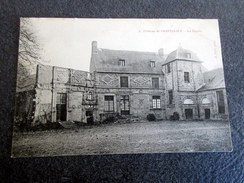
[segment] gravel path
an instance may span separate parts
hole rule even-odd
[[[56,130],[33,132],[15,133],[13,137],[13,146],[12,153],[13,157],[40,156],[80,155],[83,154],[115,154],[138,153],[152,153],[175,152],[201,152],[206,151],[210,152],[215,151],[231,151],[231,142],[229,124],[228,122],[218,121],[168,121],[160,121],[156,122],[129,123],[123,124],[107,124],[96,126],[92,126],[75,129],[70,129]]]

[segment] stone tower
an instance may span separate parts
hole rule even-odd
[[[165,97],[166,105],[166,118],[169,119],[173,117],[171,117],[175,112],[178,114],[180,119],[198,119],[199,114],[198,110],[198,100],[197,91],[204,83],[202,71],[202,63],[194,52],[184,49],[180,45],[177,49],[169,54],[164,64],[162,65],[165,76],[165,87],[166,93]]]

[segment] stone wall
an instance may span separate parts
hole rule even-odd
[[[130,111],[130,115],[139,117],[145,119],[148,114],[154,114],[157,119],[170,119],[174,112],[178,113],[181,120],[186,119],[185,113],[185,109],[193,109],[193,119],[200,119],[204,119],[204,109],[210,109],[211,113],[211,119],[221,119],[227,116],[218,114],[218,111],[216,91],[208,91],[197,93],[195,90],[203,84],[203,80],[200,63],[177,61],[171,63],[171,72],[167,73],[166,66],[162,66],[164,74],[143,74],[137,73],[133,74],[105,72],[96,72],[92,74],[86,72],[70,69],[40,65],[38,68],[36,95],[36,100],[37,106],[35,112],[35,122],[41,121],[44,122],[51,121],[55,122],[57,113],[56,108],[56,103],[57,93],[67,93],[67,120],[74,121],[87,122],[86,111],[92,111],[94,120],[99,121],[101,115],[105,114],[104,105],[104,95],[114,95],[114,113],[121,114],[121,96],[125,95],[129,95]],[[160,96],[161,109],[153,109],[152,104],[152,96]],[[120,76],[127,76],[129,88],[120,88]],[[159,78],[159,88],[155,89],[152,85],[152,78]],[[184,83],[184,72],[190,72],[190,83]],[[173,103],[169,104],[168,90],[173,90]],[[208,98],[211,102],[207,104],[201,103],[204,98]],[[189,104],[184,102],[186,99],[193,102]]]
[[[97,72],[95,78],[96,76],[96,87],[101,88],[111,88],[109,87],[116,88],[120,88],[120,77],[123,76],[127,76],[128,78],[128,83],[129,87],[127,88],[143,88],[152,89],[152,78],[159,78],[159,89],[164,89],[164,83],[163,76],[158,74],[134,74],[116,73],[105,73]]]
[[[36,89],[36,99],[35,97],[36,105],[34,123],[34,124],[39,123],[44,123],[51,122],[52,114],[51,104],[52,98],[52,92],[50,90]]]
[[[147,115],[151,113],[155,114],[156,118],[159,119],[164,119],[165,117],[165,111],[164,105],[165,107],[164,96],[164,92],[160,90],[144,89],[108,89],[96,88],[96,92],[98,97],[98,111],[99,115],[105,113],[104,108],[104,96],[106,95],[110,95],[114,96],[114,112],[117,113],[121,114],[121,107],[120,100],[122,95],[127,95],[129,96],[130,108],[130,115],[136,116],[145,119]],[[152,109],[152,96],[160,96],[161,102],[161,108],[159,109]]]
[[[199,102],[200,108],[201,118],[204,119],[204,109],[210,109],[211,114],[211,118],[210,119],[222,120],[223,119],[228,119],[228,106],[226,94],[226,90],[224,89],[217,89],[213,90],[203,91],[199,92]],[[216,92],[222,90],[224,94],[225,112],[224,114],[220,114],[218,110],[218,105],[217,96]],[[203,99],[207,99],[205,98],[209,99],[210,104],[205,104],[203,103]]]
[[[40,122],[44,123],[48,121],[56,122],[56,118],[57,112],[56,105],[57,101],[56,101],[58,93],[65,93],[67,96],[66,105],[67,121],[75,121],[86,122],[86,110],[93,110],[96,104],[96,98],[94,90],[94,80],[93,75],[87,72],[71,69],[41,65],[38,66],[37,79],[38,77],[36,90],[37,92],[36,97],[37,107],[35,111],[35,122]],[[97,120],[96,112],[94,112],[94,119]],[[88,94],[91,94],[92,98],[88,100]]]

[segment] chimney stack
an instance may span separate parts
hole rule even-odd
[[[161,47],[158,51],[159,56],[163,58],[164,56],[164,49],[162,48]]]
[[[92,41],[92,54],[97,54],[97,41]]]

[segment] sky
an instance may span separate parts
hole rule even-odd
[[[61,18],[30,18],[32,31],[36,34],[36,38],[42,49],[42,63],[44,64],[63,67],[76,69],[85,71],[89,71],[91,52],[91,45],[92,41],[97,41],[98,48],[102,48],[118,50],[142,51],[151,52],[157,52],[160,48],[164,48],[164,53],[168,54],[176,49],[180,44],[183,48],[191,50],[196,53],[207,69],[211,70],[222,66],[222,61],[218,22],[217,20],[211,19],[126,19],[95,19]]]

